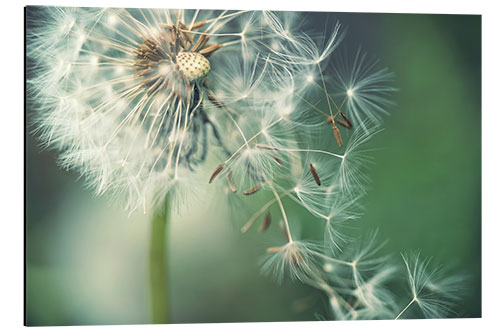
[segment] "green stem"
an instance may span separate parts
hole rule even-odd
[[[152,316],[152,323],[157,324],[164,324],[169,322],[168,285],[167,256],[167,247],[166,242],[167,238],[168,206],[166,199],[163,209],[158,210],[153,217],[151,225],[151,238],[149,258],[150,289]]]

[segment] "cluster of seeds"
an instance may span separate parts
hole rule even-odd
[[[151,95],[155,93],[166,89],[176,93],[176,95],[181,95],[182,92],[188,90],[182,88],[189,88],[189,83],[173,65],[173,60],[175,56],[176,50],[175,36],[170,33],[162,32],[157,38],[143,38],[144,42],[135,53],[137,59],[134,64],[136,71],[136,76],[143,78],[142,85],[147,88],[147,94]]]

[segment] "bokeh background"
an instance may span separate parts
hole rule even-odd
[[[466,294],[455,310],[462,317],[480,317],[481,310],[481,17],[464,15],[432,15],[337,13],[306,13],[312,28],[322,32],[326,23],[338,20],[348,28],[343,47],[354,51],[360,46],[396,74],[395,86],[400,90],[394,97],[396,105],[385,120],[385,130],[372,141],[371,146],[378,149],[372,153],[376,163],[367,171],[371,181],[369,195],[363,200],[366,208],[360,227],[378,228],[381,238],[389,240],[383,253],[396,253],[417,248],[437,262],[452,266],[453,270],[467,275]],[[147,216],[135,214],[130,217],[119,207],[113,206],[104,198],[95,198],[75,173],[63,171],[56,165],[56,153],[40,149],[39,144],[28,131],[26,142],[26,310],[28,325],[133,324],[149,323],[150,319],[147,258],[150,226]],[[242,236],[219,198],[211,198],[192,206],[187,214],[173,216],[170,224],[169,259],[172,321],[177,323],[204,322],[294,321],[326,318],[326,301],[316,290],[298,284],[286,283],[280,286],[259,273],[258,261],[266,244],[253,232]]]

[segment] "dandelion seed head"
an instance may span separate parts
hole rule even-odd
[[[264,274],[273,276],[279,282],[283,281],[284,277],[287,276],[293,280],[297,280],[307,282],[322,283],[321,281],[320,274],[314,262],[316,260],[314,253],[317,248],[317,246],[313,243],[301,241],[293,241],[279,247],[267,249],[267,254],[263,259],[261,263],[261,267]]]
[[[397,90],[392,85],[394,78],[394,74],[387,69],[378,67],[378,60],[367,56],[366,52],[359,49],[354,55],[350,54],[340,54],[334,61],[334,67],[333,84],[340,90],[344,91],[348,98],[346,104],[347,109],[346,113],[352,117],[355,123],[361,123],[368,120],[374,123],[380,123],[382,115],[387,114],[387,110],[393,103],[390,97]]]
[[[212,11],[177,11],[118,9],[93,9],[48,7],[33,9],[30,13],[27,53],[32,74],[28,82],[33,104],[40,105],[36,128],[45,145],[61,149],[61,163],[67,168],[80,171],[89,184],[101,195],[112,190],[119,197],[123,195],[130,210],[152,205],[151,200],[166,193],[165,189],[171,188],[169,180],[182,181],[201,163],[206,160],[210,146],[208,142],[214,135],[217,148],[223,151],[230,142],[224,142],[214,121],[206,112],[206,78],[210,71],[216,78],[227,72],[221,62],[216,61],[216,70],[209,59],[221,47],[217,42],[219,33],[236,46],[242,44],[240,38],[251,30],[233,32],[229,22],[242,16],[244,12],[214,15]],[[209,20],[207,36],[195,29],[189,30],[188,24],[196,23],[196,19]],[[222,96],[233,95],[224,84],[210,84]],[[227,48],[225,59],[239,59],[237,50]],[[246,83],[244,89],[250,98],[253,89]],[[234,135],[235,129],[227,133],[227,138]],[[162,190],[150,183],[163,184]],[[247,44],[247,50],[257,44]],[[187,21],[181,24],[179,18]]]
[[[401,254],[406,267],[407,273],[408,284],[413,298],[426,318],[443,318],[453,313],[452,304],[459,298],[462,293],[461,287],[464,281],[462,275],[445,275],[442,267],[436,266],[432,267],[431,262],[429,258],[421,258],[419,251]]]

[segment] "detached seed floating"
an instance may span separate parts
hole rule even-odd
[[[228,181],[229,182],[229,186],[232,192],[235,193],[237,190],[232,176],[232,172],[230,170],[227,175]]]
[[[271,216],[270,212],[267,212],[265,216],[261,226],[258,231],[261,232],[263,232],[268,229],[271,223]]]
[[[255,193],[260,190],[261,186],[262,185],[255,185],[255,186],[247,190],[243,191],[243,194],[246,195],[251,195]]]
[[[318,186],[321,186],[321,182],[319,177],[312,163],[310,163],[310,171],[315,181]]]
[[[225,164],[223,163],[217,166],[217,167],[212,174],[209,180],[209,184],[212,183],[212,182],[222,170],[223,169]]]
[[[350,129],[354,126],[353,125],[349,118],[342,112],[340,112],[341,117],[345,120],[346,124],[344,125],[343,126],[349,129]]]
[[[332,126],[333,131],[335,136],[335,138],[340,148],[341,147],[343,146],[342,138],[339,130],[335,123],[335,121],[333,121]]]

